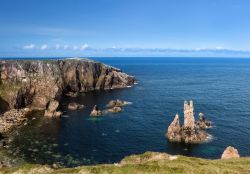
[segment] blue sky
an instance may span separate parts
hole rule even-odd
[[[218,56],[243,57],[250,57],[250,0],[22,0],[0,0],[0,57],[61,56],[169,56],[195,56],[214,57]]]

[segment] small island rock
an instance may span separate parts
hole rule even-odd
[[[115,113],[121,112],[122,110],[122,108],[117,106],[114,107],[109,109],[108,108],[108,112]]]
[[[96,104],[93,108],[92,113],[91,111],[90,116],[101,116],[102,115],[102,111],[98,109],[97,105]]]
[[[238,150],[231,146],[228,146],[224,151],[221,157],[221,159],[229,159],[236,158],[240,158],[240,156],[238,152]]]
[[[128,102],[117,99],[118,100],[111,100],[106,106],[107,108],[120,107],[124,106],[128,104]]]

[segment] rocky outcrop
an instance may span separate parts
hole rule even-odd
[[[117,99],[118,100],[113,100],[109,101],[109,102],[106,106],[108,109],[103,112],[105,113],[118,113],[123,111],[122,107],[129,104],[129,102],[125,101],[124,101]]]
[[[117,106],[116,106],[112,108],[110,108],[109,107],[108,112],[115,113],[117,113],[122,112],[122,108]]]
[[[122,72],[121,70],[98,62],[86,59],[66,59],[58,60],[52,59],[54,60],[0,60],[0,114],[9,110],[27,108],[34,110],[45,110],[45,116],[50,117],[59,117],[62,113],[56,110],[59,104],[55,101],[59,101],[64,94],[71,97],[76,95],[81,92],[86,92],[94,90],[104,90],[122,88],[133,85],[135,82],[135,78]],[[18,117],[16,114],[14,117]],[[8,127],[7,122],[6,125]]]
[[[33,109],[40,109],[45,110],[48,103],[52,100],[60,100],[62,94],[75,94],[79,92],[85,92],[93,90],[101,90],[121,88],[133,85],[135,81],[134,77],[128,75],[116,68],[97,62],[86,59],[65,59],[61,60],[0,60],[0,99],[6,103],[9,109],[29,107]]]
[[[61,116],[62,114],[62,112],[61,111],[57,111],[58,105],[59,107],[59,102],[55,100],[51,100],[48,105],[45,111],[44,116],[48,117],[52,117],[56,118]]]
[[[167,136],[169,140],[169,141],[174,142],[180,142],[181,140],[181,126],[179,120],[179,116],[177,113],[173,121],[168,128],[167,135]]]
[[[224,151],[221,157],[221,159],[229,159],[236,158],[240,158],[240,156],[238,152],[238,150],[231,146],[228,146]]]
[[[22,109],[13,109],[6,112],[2,115],[0,115],[0,136],[4,135],[8,133],[14,128],[17,126],[21,125],[23,123],[27,120],[26,116],[29,111],[30,113],[30,109],[26,108]]]
[[[113,100],[109,101],[109,102],[106,106],[107,108],[120,107],[124,106],[128,104],[128,102],[117,99],[118,100]]]
[[[184,101],[184,127],[192,129],[192,130],[195,129],[195,122],[194,113],[193,100],[192,102],[191,100],[189,105],[187,101]]]
[[[176,142],[195,143],[199,143],[207,140],[208,136],[208,135],[205,131],[195,124],[194,110],[193,103],[191,100],[189,104],[188,103],[186,100],[184,103],[184,125],[181,126],[179,122],[179,116],[177,113],[173,121],[168,128],[166,135],[166,136],[170,142]],[[205,126],[204,129],[206,128]]]
[[[203,128],[203,130],[209,128],[211,128],[212,124],[211,121],[206,120],[204,114],[203,113],[199,113],[199,119],[196,123],[196,126],[200,129],[202,130]]]
[[[100,110],[99,109],[96,104],[93,108],[93,109],[90,114],[90,116],[101,116],[102,115],[102,111]]]
[[[79,110],[84,108],[84,105],[83,105],[73,102],[74,103],[69,103],[68,105],[68,109],[71,110]]]

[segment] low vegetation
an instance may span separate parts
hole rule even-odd
[[[49,166],[44,166],[31,164],[27,164],[17,168],[1,168],[0,173],[37,173],[50,173],[54,174],[73,173],[81,173],[92,174],[106,173],[121,174],[125,173],[134,174],[154,173],[161,174],[246,174],[250,173],[250,158],[244,158],[225,160],[211,160],[191,157],[179,156],[173,156],[163,153],[147,152],[140,155],[134,155],[124,158],[121,163],[115,164],[111,164],[91,166],[84,166],[73,168],[63,168],[55,169]]]

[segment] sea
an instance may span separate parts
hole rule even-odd
[[[211,159],[219,159],[227,146],[232,146],[238,149],[240,156],[250,156],[250,59],[242,58],[166,58],[148,57],[144,58],[132,57],[114,57],[112,58],[89,58],[121,69],[125,72],[136,77],[138,84],[124,89],[117,89],[105,91],[95,91],[81,94],[75,98],[65,98],[61,101],[62,119],[47,119],[43,117],[41,112],[35,112],[30,115],[30,120],[27,125],[22,127],[14,132],[10,139],[10,144],[8,150],[9,155],[21,158],[30,163],[43,164],[51,164],[56,163],[68,167],[109,163],[116,163],[128,155],[145,153],[146,151],[163,152],[174,155],[181,155]],[[204,113],[206,118],[212,122],[212,128],[207,130],[210,136],[208,141],[197,145],[189,145],[181,143],[170,143],[164,135],[177,112],[180,116],[180,122],[183,123],[183,105],[185,100],[194,102],[195,119],[198,119],[199,112]],[[128,100],[129,104],[123,108],[123,112],[115,114],[105,114],[99,118],[94,118],[89,115],[94,105],[98,105],[100,109],[105,109],[105,105],[112,99]],[[83,110],[75,111],[68,110],[67,105],[71,102],[78,102],[86,106]]]

